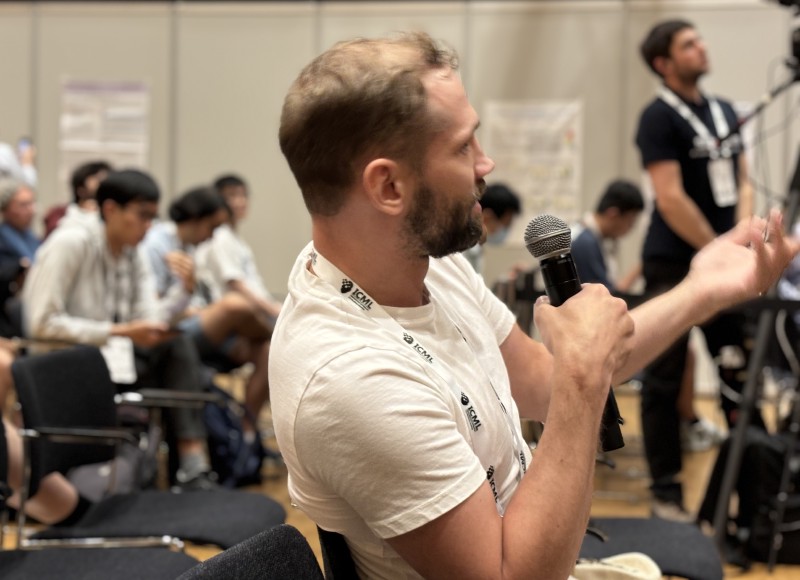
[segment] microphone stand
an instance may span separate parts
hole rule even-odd
[[[800,63],[795,63],[793,58],[787,64],[794,73],[789,78],[774,88],[768,93],[762,96],[756,104],[752,111],[743,117],[739,119],[737,124],[726,136],[719,137],[720,147],[724,148],[725,145],[733,136],[738,134],[743,126],[748,122],[759,115],[775,98],[796,82],[800,81]]]

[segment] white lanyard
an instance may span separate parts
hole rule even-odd
[[[731,149],[726,147],[720,148],[718,137],[712,136],[708,128],[687,105],[684,101],[679,98],[675,93],[665,86],[661,86],[659,92],[659,98],[671,107],[688,122],[699,138],[706,142],[709,153],[712,159],[731,156]],[[713,98],[709,98],[709,105],[716,134],[721,137],[729,134],[729,127],[718,101]]]
[[[362,315],[371,319],[387,331],[398,341],[406,347],[405,352],[413,352],[430,366],[449,387],[459,404],[470,428],[470,437],[477,456],[487,462],[494,452],[486,428],[482,423],[473,403],[463,389],[459,387],[453,377],[439,361],[432,351],[424,347],[393,318],[381,306],[329,261],[312,248],[311,258],[315,273],[323,280],[332,285],[340,291],[344,303]],[[497,399],[517,450],[512,450],[515,459],[520,465],[520,470],[517,474],[518,482],[527,469],[523,442],[517,431],[511,418],[489,378],[489,383]],[[495,500],[498,511],[502,516],[503,509],[495,492]],[[448,315],[467,346],[472,350],[461,331]],[[487,472],[493,467],[484,465]],[[443,311],[447,316],[447,310],[440,304]]]

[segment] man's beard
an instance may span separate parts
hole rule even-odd
[[[414,206],[407,219],[406,228],[406,243],[410,251],[417,256],[439,258],[465,250],[475,245],[481,238],[483,231],[482,217],[473,215],[473,209],[476,197],[486,188],[482,180],[475,188],[479,191],[475,198],[463,203],[453,202],[451,206],[445,209],[437,208],[435,193],[423,182],[416,193]]]
[[[693,85],[698,83],[701,77],[705,75],[707,71],[703,70],[696,69],[694,70],[683,71],[679,76],[681,81],[684,83]]]

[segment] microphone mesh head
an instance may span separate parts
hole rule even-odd
[[[542,259],[553,255],[569,253],[571,245],[571,231],[564,221],[554,216],[545,214],[532,219],[527,226],[524,238],[527,249],[536,259]]]

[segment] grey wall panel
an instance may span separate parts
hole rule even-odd
[[[2,84],[0,91],[0,140],[13,145],[20,136],[32,134],[34,128],[31,102],[32,96],[32,69],[31,65],[33,48],[33,20],[31,6],[21,3],[0,4],[0,56],[0,77]]]
[[[299,191],[280,151],[277,139],[281,107],[285,93],[303,66],[316,55],[315,14],[308,6],[249,7],[183,8],[178,26],[176,104],[176,152],[175,165],[177,193],[187,187],[208,182],[223,172],[238,172],[249,182],[252,195],[250,218],[243,224],[242,233],[252,246],[267,286],[279,296],[285,293],[288,274],[297,252],[310,240],[310,222]]]
[[[377,37],[386,36],[401,31],[423,31],[438,39],[447,43],[463,54],[467,42],[465,26],[465,2],[426,2],[419,1],[415,2],[337,2],[320,5],[320,50],[324,50],[338,41],[359,37]]]
[[[68,200],[68,175],[58,175],[59,118],[61,107],[61,85],[66,80],[111,81],[134,81],[147,83],[150,93],[150,142],[148,167],[162,187],[168,183],[171,163],[169,135],[170,49],[170,8],[160,5],[130,5],[110,3],[106,5],[67,5],[45,4],[38,9],[38,60],[35,64],[37,92],[35,104],[37,121],[37,141],[39,145],[40,183],[40,198],[43,206]]]
[[[242,233],[254,247],[269,288],[282,295],[290,262],[310,234],[309,221],[296,186],[277,147],[279,110],[288,85],[315,54],[339,40],[359,36],[377,36],[400,30],[421,29],[453,45],[462,56],[462,77],[478,113],[490,99],[581,98],[585,106],[583,180],[583,201],[588,209],[608,179],[620,175],[638,180],[641,172],[632,139],[638,114],[657,84],[640,62],[636,49],[643,33],[658,19],[681,14],[695,21],[708,41],[714,71],[705,81],[707,89],[736,99],[753,100],[765,91],[771,62],[787,54],[790,10],[761,0],[523,0],[518,1],[448,2],[122,3],[0,3],[0,50],[11,57],[0,59],[0,78],[6,78],[0,110],[0,139],[12,140],[31,131],[39,147],[42,208],[67,198],[66,176],[57,174],[61,82],[66,79],[146,82],[151,90],[150,166],[168,196],[227,170],[242,173],[253,185],[253,212]],[[767,140],[769,186],[782,191],[795,161],[800,131],[796,120]],[[782,128],[782,121],[797,99],[796,91],[768,107],[764,126]],[[499,256],[496,272],[525,256],[525,251]],[[639,238],[625,243],[625,255],[633,261],[638,251]]]
[[[621,52],[624,20],[621,1],[531,3],[487,2],[475,4],[470,15],[469,63],[471,67],[469,89],[474,106],[481,113],[486,102],[492,100],[580,99],[583,104],[583,153],[581,194],[585,206],[590,207],[607,182],[621,174],[620,149],[621,103],[624,75]],[[517,262],[533,263],[519,239],[517,248],[487,248],[485,279],[493,280]]]

